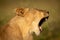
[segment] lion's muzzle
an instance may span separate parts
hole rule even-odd
[[[39,21],[38,26],[41,33],[42,31],[42,27],[41,26],[44,22],[48,20],[49,16],[49,12],[47,12],[47,16],[44,17]]]

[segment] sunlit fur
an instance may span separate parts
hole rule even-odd
[[[11,19],[6,25],[0,28],[0,40],[33,40],[32,32],[33,33],[34,31],[37,36],[41,33],[40,32],[38,25],[39,21],[43,18],[48,16],[48,13],[44,10],[40,10],[33,8],[16,8],[16,16]]]

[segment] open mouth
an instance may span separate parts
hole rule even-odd
[[[38,27],[39,25],[39,30],[42,31],[41,25],[46,21],[48,20],[49,16],[42,18],[39,22]]]

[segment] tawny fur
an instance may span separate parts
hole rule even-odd
[[[0,40],[33,40],[33,38],[32,33],[35,32],[37,36],[38,34],[39,36],[40,32],[38,26],[39,21],[44,17],[49,15],[46,13],[46,11],[34,9],[33,8],[29,9],[31,8],[17,8],[16,11],[16,16],[11,19],[6,25],[0,28]]]

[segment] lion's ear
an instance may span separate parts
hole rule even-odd
[[[21,16],[25,15],[24,14],[24,8],[16,8],[16,15]]]

